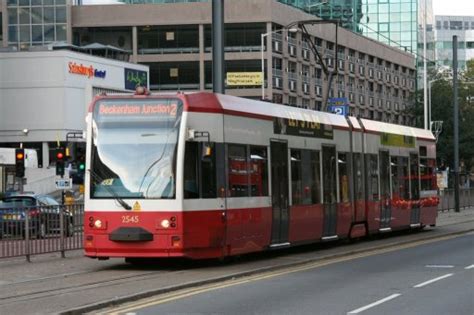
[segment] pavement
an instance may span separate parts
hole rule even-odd
[[[106,307],[163,293],[247,276],[264,272],[277,270],[356,253],[365,253],[385,249],[403,244],[409,244],[425,240],[432,240],[459,235],[474,231],[474,207],[463,209],[459,212],[447,211],[438,213],[437,226],[420,232],[396,233],[353,243],[343,242],[316,244],[276,251],[247,255],[226,262],[210,261],[162,260],[143,266],[126,265],[122,259],[112,259],[108,261],[99,261],[83,257],[81,251],[66,252],[66,258],[60,258],[60,254],[50,254],[32,257],[32,263],[26,262],[24,258],[0,259],[0,314],[80,314],[97,310]]]

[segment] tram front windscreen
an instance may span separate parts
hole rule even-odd
[[[183,108],[183,104],[181,100],[173,98],[137,99],[126,98],[122,99],[103,99],[96,102],[93,113],[92,122],[90,184],[91,189],[90,194],[92,199],[105,198],[166,199],[175,199],[176,189],[176,164],[177,144]]]

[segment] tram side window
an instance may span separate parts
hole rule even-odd
[[[340,201],[346,203],[350,201],[349,192],[349,185],[348,170],[349,166],[347,162],[347,154],[345,153],[338,153],[338,161],[339,175]]]
[[[251,196],[268,196],[268,185],[267,148],[258,146],[250,146],[250,176]]]
[[[408,200],[410,195],[409,175],[408,164],[408,158],[404,157],[399,158],[400,168],[400,194],[402,199]]]
[[[249,196],[249,181],[248,176],[247,153],[247,145],[233,145],[228,145],[228,176],[230,195],[232,197],[245,197]]]
[[[419,198],[419,166],[418,155],[414,154],[413,154],[411,155],[410,156],[410,171],[411,191],[411,196],[412,200],[418,200]]]
[[[320,152],[318,151],[311,151],[311,165],[310,169],[311,177],[311,188],[312,196],[311,194],[312,200],[311,204],[317,204],[321,203],[321,185],[320,162]]]
[[[302,169],[301,150],[295,150],[291,149],[291,177],[292,197],[292,201],[293,205],[303,204],[303,192],[302,173]]]
[[[211,151],[209,156],[205,155],[206,148],[204,147],[204,142],[199,148],[201,148],[201,155],[200,153],[201,161],[201,198],[217,198],[216,177],[216,155],[217,151],[214,143],[210,143],[210,147]]]
[[[392,193],[393,199],[401,199],[401,189],[402,187],[400,183],[401,183],[401,179],[400,177],[399,170],[401,166],[399,164],[398,157],[394,156],[392,156],[390,160],[391,173],[391,177]]]
[[[420,167],[421,185],[421,189],[422,191],[427,190],[436,190],[437,188],[435,169],[435,160],[433,159],[420,159]]]
[[[354,153],[354,159],[355,179],[354,185],[355,191],[355,199],[358,200],[364,200],[363,180],[362,161],[362,157],[361,153]]]
[[[378,201],[379,199],[379,190],[378,183],[379,185],[378,176],[378,156],[375,154],[368,154],[367,153],[366,158],[368,169],[368,200],[371,201]]]
[[[216,198],[217,194],[216,191],[216,177],[215,154],[213,153],[209,156],[205,156],[204,150],[202,142],[186,142],[184,166],[184,199],[209,198]],[[214,152],[215,145],[211,142],[211,152]]]
[[[291,173],[292,195],[292,205],[307,205],[320,203],[321,199],[320,173],[320,162],[319,151],[302,150],[292,149],[291,152]]]

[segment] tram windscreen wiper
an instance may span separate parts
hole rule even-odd
[[[127,210],[131,210],[132,208],[130,205],[121,198],[110,188],[106,185],[103,185],[103,186],[114,198],[123,208]],[[99,182],[103,182],[103,179],[92,170],[88,168],[88,172]]]

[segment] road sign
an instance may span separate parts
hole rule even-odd
[[[328,108],[329,110],[329,112],[331,112],[335,114],[346,116],[349,114],[349,109],[347,105],[333,105]]]
[[[328,111],[339,115],[347,116],[349,113],[349,109],[348,102],[347,98],[329,98],[328,103]]]
[[[65,190],[66,189],[71,189],[72,187],[72,180],[70,179],[56,179],[55,181],[56,187],[57,189],[61,189]]]

